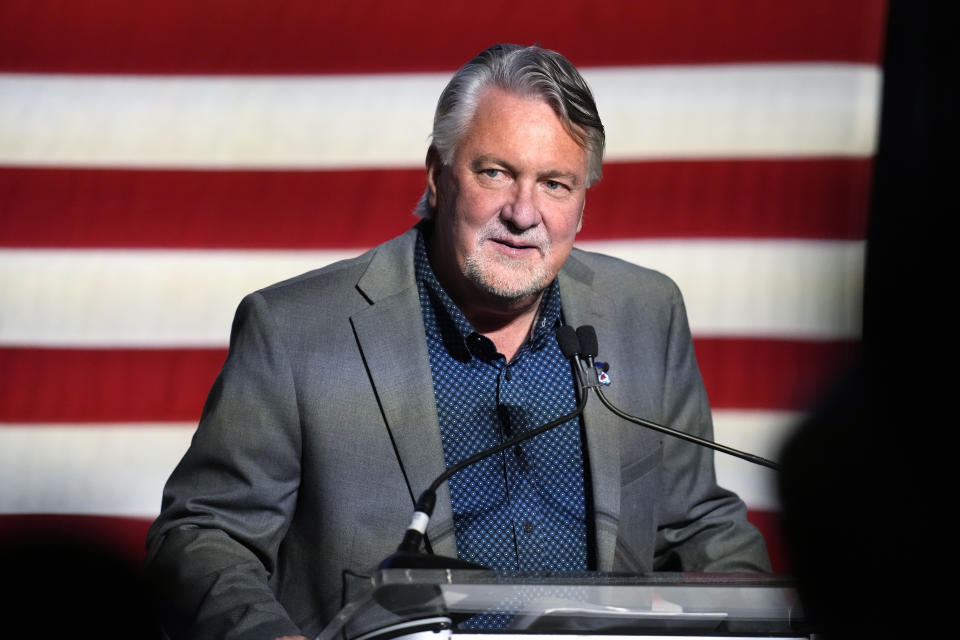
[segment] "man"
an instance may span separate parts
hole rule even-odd
[[[281,283],[245,297],[236,314],[227,361],[210,394],[193,444],[166,486],[162,512],[148,537],[149,568],[160,591],[169,633],[205,637],[267,637],[318,632],[340,606],[352,574],[369,572],[396,547],[417,496],[445,467],[492,444],[569,412],[575,404],[574,379],[553,338],[555,326],[590,324],[597,328],[602,358],[612,362],[610,398],[625,410],[708,437],[713,430],[679,291],[665,276],[602,256],[572,250],[589,185],[599,177],[605,135],[592,96],[579,74],[563,56],[537,48],[498,45],[482,53],[457,73],[439,100],[427,162],[427,188],[418,210],[426,219],[409,232],[356,258]],[[465,558],[496,569],[754,571],[768,569],[762,538],[746,521],[740,499],[716,486],[711,453],[623,422],[596,403],[582,417],[460,473],[441,492],[427,536],[433,552]]]

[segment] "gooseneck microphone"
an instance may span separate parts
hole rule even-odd
[[[477,565],[460,559],[421,553],[420,548],[436,502],[436,491],[442,483],[464,468],[545,432],[582,414],[591,390],[595,391],[602,404],[619,418],[673,437],[779,471],[781,467],[775,462],[638,417],[630,415],[613,405],[604,393],[594,360],[599,351],[596,333],[592,326],[584,325],[575,330],[567,324],[556,329],[558,344],[565,358],[571,361],[577,380],[579,399],[574,411],[529,431],[517,435],[496,446],[473,455],[446,469],[418,498],[412,519],[396,552],[382,562],[379,568],[410,568],[483,569]]]
[[[652,421],[627,414],[612,404],[602,391],[602,386],[598,381],[595,385],[592,381],[584,384],[585,389],[593,389],[601,402],[607,409],[622,419],[647,428],[705,447],[778,471],[782,468],[779,464],[759,456],[730,447],[661,425]],[[583,362],[581,369],[589,371],[593,379],[597,378],[593,360],[598,353],[598,343],[595,330],[592,326],[585,325],[576,329],[576,334],[580,348],[580,353],[576,355],[578,360]]]
[[[579,397],[577,407],[571,412],[533,429],[519,434],[491,448],[475,454],[446,469],[419,497],[415,504],[415,511],[397,551],[380,564],[380,569],[397,568],[464,568],[481,569],[484,568],[460,559],[421,553],[420,548],[436,502],[436,490],[453,475],[468,466],[501,452],[577,417],[582,414],[588,398],[586,385],[581,383],[578,387]],[[582,351],[577,335],[572,327],[564,325],[557,329],[556,336],[564,357],[572,361],[579,380],[583,379],[582,364],[573,358]]]

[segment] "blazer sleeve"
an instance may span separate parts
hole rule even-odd
[[[732,571],[770,571],[769,559],[762,534],[746,520],[746,507],[739,497],[717,485],[714,466],[714,451],[666,435],[663,439],[663,497],[660,505],[654,562],[654,570],[719,572]],[[664,364],[663,414],[666,424],[689,431],[702,438],[713,440],[713,427],[708,399],[696,361],[685,309],[680,292],[674,284]]]
[[[241,302],[233,323],[228,357],[207,399],[198,428],[187,453],[171,475],[164,489],[161,512],[147,536],[147,574],[155,590],[165,631],[173,638],[269,638],[300,633],[269,587],[277,565],[278,550],[294,511],[300,479],[300,440],[297,393],[289,360],[275,323],[261,294],[253,293]]]

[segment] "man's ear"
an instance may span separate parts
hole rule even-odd
[[[442,163],[440,155],[435,146],[431,144],[427,152],[426,158],[427,188],[429,193],[428,202],[431,207],[436,209],[437,203],[438,184],[442,167]]]
[[[576,232],[577,233],[581,232],[583,222],[583,218],[585,207],[585,198],[579,215],[578,222]]]

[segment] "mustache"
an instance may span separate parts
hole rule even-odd
[[[495,219],[479,230],[477,237],[478,246],[483,242],[491,240],[511,245],[532,247],[537,248],[542,255],[549,251],[551,244],[549,236],[543,226],[539,225],[519,232],[511,229],[498,220]]]

